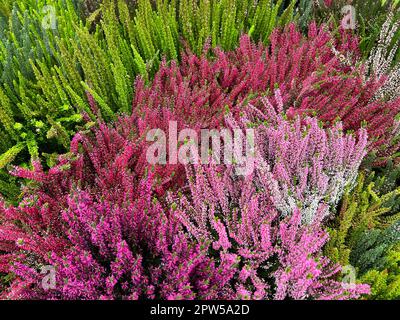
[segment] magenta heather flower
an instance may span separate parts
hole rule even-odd
[[[180,230],[179,226],[151,196],[151,184],[145,181],[146,185],[139,185],[138,199],[133,203],[125,202],[120,205],[93,199],[90,195],[81,191],[74,199],[70,199],[69,207],[63,212],[63,219],[69,228],[68,235],[71,248],[61,255],[52,254],[49,262],[57,268],[57,289],[49,292],[44,296],[60,299],[118,299],[161,298],[166,299],[221,298],[225,296],[219,291],[215,293],[211,288],[217,284],[222,286],[226,271],[215,267],[201,243],[192,241]]]
[[[186,299],[211,299],[232,298],[229,282],[232,272],[232,257],[226,254],[218,266],[208,254],[208,244],[192,240],[183,230],[168,208],[164,208],[154,192],[157,181],[149,169],[140,175],[141,140],[122,136],[126,123],[122,121],[118,130],[101,125],[93,130],[93,134],[77,134],[71,145],[71,156],[60,158],[60,163],[46,174],[38,163],[34,163],[34,170],[16,169],[15,174],[36,181],[38,185],[27,189],[24,201],[17,207],[9,207],[2,203],[0,211],[0,248],[3,253],[0,267],[2,272],[12,272],[15,277],[10,286],[2,295],[7,298],[72,299],[137,299],[141,298]],[[42,286],[43,276],[40,271],[47,266],[55,268],[56,275],[55,288],[47,290]]]

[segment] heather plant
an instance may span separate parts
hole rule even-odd
[[[377,45],[372,49],[366,64],[366,76],[370,75],[382,77],[387,77],[384,86],[377,92],[376,97],[391,100],[393,100],[400,96],[400,83],[399,79],[400,75],[400,62],[395,63],[396,52],[398,51],[398,44],[395,38],[399,39],[400,35],[400,30],[398,21],[394,17],[393,13],[389,13],[385,22],[382,27]]]
[[[353,7],[355,10],[356,17],[355,26],[357,29],[365,25],[372,27],[374,22],[382,19],[382,15],[388,12],[390,8],[398,6],[398,0],[378,1],[366,0],[368,1],[352,0],[321,0],[309,1],[301,0],[298,5],[299,22],[302,27],[307,28],[307,24],[311,21],[316,20],[316,21],[325,23],[329,21],[339,24],[348,12],[342,8],[349,6]],[[371,11],[372,8],[375,11]]]
[[[29,157],[35,158],[39,155],[38,148],[44,153],[60,152],[58,147],[54,148],[54,144],[48,142],[54,138],[62,145],[68,145],[68,134],[62,124],[79,122],[81,118],[79,114],[67,115],[69,107],[65,107],[65,100],[55,105],[43,103],[42,91],[46,87],[39,87],[35,77],[35,70],[40,66],[55,64],[59,53],[56,44],[56,37],[63,37],[68,38],[73,36],[73,24],[79,22],[72,1],[32,1],[14,1],[6,24],[0,33],[0,72],[1,76],[0,93],[0,129],[1,143],[0,147],[1,193],[12,199],[19,192],[13,180],[3,171],[10,162],[15,161],[21,164],[28,164]],[[48,84],[48,89],[54,97],[61,89]],[[63,12],[63,15],[55,15],[59,12]]]
[[[151,170],[141,176],[136,169],[142,150],[142,142],[130,133],[130,138],[123,139],[121,135],[122,128],[108,128],[103,124],[97,129],[93,129],[93,134],[78,134],[71,143],[71,156],[61,158],[57,166],[45,173],[39,162],[34,162],[34,171],[22,168],[16,169],[15,174],[36,181],[36,186],[31,185],[23,201],[15,208],[2,203],[0,218],[1,256],[0,271],[12,274],[10,287],[3,291],[3,297],[18,299],[132,299],[146,298],[183,299],[232,298],[228,287],[224,286],[230,279],[234,262],[229,255],[217,266],[206,252],[207,244],[193,241],[184,233],[169,209],[165,209],[155,196],[153,189],[155,182]],[[47,291],[42,286],[41,269],[47,265],[56,269],[56,288]]]
[[[379,194],[384,194],[389,193],[394,190],[400,185],[399,180],[400,182],[400,166],[397,164],[392,162],[388,162],[384,168],[378,168],[371,173],[368,177],[368,183],[373,183],[375,192]],[[394,198],[392,199],[394,200],[389,202],[389,206],[393,212],[399,211],[400,207],[400,199]]]
[[[189,196],[181,195],[177,197],[170,196],[170,202],[176,209],[175,214],[192,236],[199,241],[205,240],[212,243],[212,250],[221,261],[226,253],[233,255],[238,265],[234,277],[236,284],[236,289],[240,296],[249,299],[347,299],[356,298],[359,294],[368,292],[368,286],[359,285],[346,289],[333,276],[341,269],[336,265],[331,265],[329,260],[321,255],[321,249],[327,239],[327,234],[321,227],[321,222],[326,209],[321,205],[315,219],[311,224],[302,225],[302,214],[298,208],[289,216],[282,220],[271,202],[269,193],[259,188],[254,181],[254,175],[238,177],[233,167],[210,166],[199,166],[187,167],[190,192]]]
[[[366,178],[364,173],[361,173],[358,178],[357,184],[352,191],[348,191],[344,194],[337,220],[337,227],[331,231],[331,238],[330,243],[327,248],[332,259],[344,265],[348,264],[352,247],[356,245],[360,236],[367,230],[372,229],[384,229],[397,222],[400,216],[397,212],[393,210],[399,200],[400,190],[398,187],[386,193],[382,194],[377,190],[375,181],[370,177]]]
[[[273,1],[261,1],[255,6],[253,2],[232,0],[220,1],[197,1],[183,0],[178,2],[141,0],[137,2],[135,10],[130,9],[125,1],[104,0],[96,13],[102,18],[92,33],[90,25],[93,18],[87,20],[89,24],[76,30],[79,40],[67,39],[66,47],[75,49],[65,52],[64,61],[74,61],[82,67],[84,87],[67,89],[66,96],[74,102],[79,96],[82,100],[82,90],[85,89],[91,93],[101,109],[104,119],[112,120],[116,111],[130,112],[130,103],[133,92],[132,83],[136,75],[141,75],[148,81],[158,69],[163,56],[167,61],[178,59],[185,42],[193,52],[200,54],[209,40],[212,47],[219,46],[227,50],[235,47],[242,32],[252,29],[252,37],[258,41],[262,36],[266,43],[275,25],[287,25],[292,14],[294,2],[282,13],[281,19],[278,18],[282,1],[275,5]],[[46,73],[55,74],[45,69],[42,84],[48,80]],[[75,101],[85,111],[84,101]]]
[[[399,299],[399,273],[398,266],[399,260],[398,260],[400,236],[400,223],[398,222],[382,230],[376,229],[368,230],[360,237],[352,250],[350,257],[351,264],[355,266],[359,273],[359,280],[365,281],[371,285],[371,296],[366,297],[370,299]]]
[[[152,87],[143,90],[143,82],[137,83],[140,90],[135,99],[134,106],[138,113],[141,124],[138,128],[144,133],[147,127],[160,129],[168,133],[168,121],[177,121],[179,127],[191,126],[198,129],[208,127],[228,126],[233,129],[237,128],[244,129],[247,125],[256,128],[256,145],[261,157],[256,165],[261,165],[260,184],[272,193],[273,203],[283,215],[288,215],[300,205],[302,207],[303,221],[311,222],[319,205],[324,202],[333,207],[338,203],[346,186],[353,186],[361,162],[366,153],[367,136],[365,129],[360,129],[357,139],[350,135],[344,135],[343,128],[339,122],[325,132],[316,119],[307,118],[302,120],[290,114],[290,109],[284,116],[283,100],[279,90],[275,90],[274,106],[266,98],[243,99],[243,105],[250,104],[247,111],[245,106],[232,104],[230,94],[235,93],[234,98],[239,92],[223,90],[220,98],[209,96],[202,90],[193,96],[192,86],[182,84],[184,79],[190,79],[174,66],[170,68],[160,69],[161,78],[157,74]],[[208,80],[207,69],[203,63],[199,63],[206,71],[189,73],[194,75],[201,74],[207,85],[213,85],[212,78]],[[219,111],[221,101],[233,111],[233,117],[227,117]],[[238,124],[234,119],[242,115],[245,109],[251,122]],[[281,117],[297,118],[294,125]],[[211,92],[213,94],[218,93],[217,84]],[[154,95],[163,91],[166,95]],[[217,109],[212,101],[217,101]],[[259,125],[264,122],[269,125]],[[205,104],[209,108],[202,108]],[[306,120],[307,126],[302,123]]]
[[[6,17],[6,18],[11,14],[13,3],[15,1],[11,0],[4,0],[0,5],[0,17]]]
[[[281,299],[350,299],[368,291],[368,287],[361,285],[346,289],[333,277],[340,270],[321,255],[321,249],[327,239],[327,234],[320,223],[327,210],[321,205],[313,222],[303,225],[301,211],[297,208],[292,215],[282,219],[274,207],[268,192],[258,192],[251,175],[242,180],[231,176],[229,171],[218,173],[214,167],[204,167],[207,177],[215,179],[206,184],[204,175],[198,173],[195,181],[188,170],[190,190],[170,193],[166,201],[156,195],[154,187],[159,183],[150,168],[142,170],[143,139],[132,128],[132,117],[123,117],[115,127],[102,124],[91,129],[91,133],[80,133],[71,141],[71,154],[59,158],[60,162],[46,173],[38,162],[33,163],[34,170],[16,168],[13,174],[36,182],[26,187],[24,200],[17,206],[2,204],[0,218],[1,271],[12,274],[10,287],[3,292],[4,297],[16,299],[136,299],[140,298],[189,299],[230,299],[234,298]],[[56,272],[56,287],[47,291],[43,288],[41,270],[48,265],[54,267]],[[202,226],[190,227],[189,219],[205,224],[208,220],[219,236],[213,240],[213,232]],[[230,231],[228,239],[225,227]]]
[[[339,214],[334,224],[330,230],[330,240],[323,251],[334,261],[338,262],[343,266],[352,265],[355,269],[357,277],[360,282],[371,284],[371,294],[365,297],[369,299],[394,299],[399,297],[398,251],[398,246],[400,239],[399,219],[398,206],[399,202],[400,188],[395,185],[390,188],[390,181],[385,187],[391,189],[388,193],[381,193],[384,177],[376,177],[374,173],[367,177],[362,172],[359,176],[357,185],[351,192],[347,191],[344,195]]]
[[[297,207],[301,211],[303,223],[309,223],[314,220],[321,203],[327,204],[327,209],[335,207],[342,197],[343,191],[346,187],[353,188],[359,167],[366,153],[367,134],[365,129],[360,129],[356,136],[344,134],[342,124],[338,123],[327,129],[323,128],[316,118],[296,118],[292,120],[286,120],[287,114],[283,114],[283,103],[279,90],[275,90],[275,96],[277,111],[268,99],[261,99],[260,107],[254,107],[251,103],[245,113],[247,119],[232,125],[241,127],[248,126],[255,128],[256,134],[255,138],[256,160],[260,168],[256,169],[256,179],[262,189],[270,192],[272,202],[283,216],[290,215]],[[323,217],[330,215],[328,209]]]
[[[224,283],[229,280],[233,261],[228,259],[218,267],[214,267],[213,261],[208,256],[202,245],[189,239],[174,221],[152,197],[150,180],[145,180],[134,188],[140,188],[140,192],[134,195],[135,199],[128,199],[124,189],[121,204],[113,197],[112,202],[100,198],[106,196],[97,190],[95,197],[82,190],[73,191],[67,198],[68,206],[57,213],[64,230],[63,234],[66,239],[53,239],[59,241],[64,240],[67,249],[59,250],[55,247],[48,248],[48,256],[29,260],[29,254],[33,254],[32,250],[26,248],[25,241],[32,239],[32,235],[15,240],[21,250],[28,251],[27,260],[14,261],[11,268],[16,278],[4,295],[9,298],[21,299],[141,299],[145,298],[182,299],[231,298],[224,291]],[[42,277],[39,273],[42,265],[52,265],[56,270],[55,289],[45,291],[41,286]],[[127,187],[131,181],[123,181]],[[127,180],[132,180],[128,173]],[[7,233],[12,237],[12,232]]]
[[[375,229],[368,230],[362,234],[356,243],[350,255],[350,262],[359,269],[360,273],[363,274],[368,270],[375,269],[382,270],[387,262],[386,256],[393,247],[399,244],[400,238],[400,222],[396,222],[383,230]]]
[[[389,13],[394,13],[397,20],[400,16],[400,11],[399,13],[400,3],[398,0],[377,1],[371,0],[354,0],[350,1],[344,0],[336,0],[332,1],[318,0],[314,1],[300,0],[298,6],[298,22],[303,29],[307,28],[310,21],[317,21],[321,23],[328,23],[337,27],[344,25],[360,36],[360,47],[364,58],[368,58],[371,51],[375,46],[379,39],[379,35]],[[400,56],[400,51],[397,50],[397,61]],[[400,36],[398,31],[396,38]]]
[[[170,31],[175,38],[178,33],[186,41],[195,54],[200,54],[208,40],[212,47],[220,46],[224,50],[233,50],[236,46],[242,33],[248,33],[254,40],[268,43],[270,35],[275,27],[284,26],[292,20],[296,1],[289,1],[285,7],[282,0],[274,1],[269,0],[245,1],[224,0],[220,1],[200,0],[202,1],[182,0],[177,2],[175,9],[170,1],[161,1],[156,3],[154,11],[148,2],[139,3],[136,23],[139,38],[145,36],[148,30],[155,30],[159,19],[166,20],[175,10],[177,15],[176,23],[169,22],[170,29],[158,30],[160,36],[154,38],[154,47],[160,47],[161,43],[157,44],[158,39],[163,40],[163,31],[167,36]],[[173,52],[179,53],[180,49],[179,39],[174,39],[175,48]],[[170,53],[167,49],[161,51]]]
[[[397,43],[400,37],[400,30],[390,29],[394,34],[388,34],[384,35],[383,31],[387,26],[389,24],[396,24],[396,22],[400,17],[400,2],[396,0],[389,9],[385,13],[381,15],[379,19],[379,23],[374,23],[376,24],[369,29],[373,30],[364,30],[361,34],[361,41],[360,46],[365,58],[369,57],[372,51],[376,50],[377,45],[380,44],[382,45],[383,37],[387,37],[384,41],[388,51],[392,51],[394,54],[392,63],[397,65],[400,61],[400,51],[398,48]],[[391,43],[387,42],[389,37],[393,37]],[[386,32],[388,31],[386,28]]]
[[[399,256],[399,248],[388,251],[386,254],[384,264],[379,270],[375,269],[370,269],[364,274],[360,277],[360,281],[364,283],[368,283],[371,288],[371,293],[367,297],[368,299],[381,300],[398,300],[400,297],[400,274],[399,265],[400,261]]]

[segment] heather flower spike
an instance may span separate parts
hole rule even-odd
[[[257,192],[257,184],[252,176],[238,178],[234,172],[234,168],[213,165],[205,166],[187,166],[187,171],[191,193],[187,196],[168,195],[170,203],[177,203],[175,214],[187,232],[199,241],[205,241],[212,244],[212,252],[217,255],[216,260],[222,264],[228,254],[235,262],[231,275],[235,285],[235,298],[260,299],[282,299],[286,298],[299,299],[342,299],[355,298],[370,291],[367,285],[355,285],[350,291],[343,288],[341,283],[335,280],[335,276],[340,270],[340,266],[332,264],[322,253],[321,249],[328,239],[328,235],[321,225],[326,211],[325,205],[321,205],[316,212],[314,221],[309,224],[302,224],[302,213],[297,208],[290,215],[283,219],[274,206],[268,192]]]
[[[229,121],[232,126],[244,128],[250,125],[255,128],[256,161],[254,178],[260,190],[269,194],[274,205],[283,216],[287,216],[297,209],[300,209],[303,223],[312,222],[319,207],[323,203],[328,205],[325,216],[329,215],[329,208],[334,208],[338,203],[345,189],[352,187],[356,179],[361,162],[366,154],[367,138],[367,132],[362,127],[355,135],[345,134],[341,123],[339,122],[329,128],[324,129],[316,118],[306,117],[302,119],[298,116],[291,120],[276,110],[282,110],[282,100],[279,90],[275,90],[275,99],[278,105],[275,109],[269,99],[265,98],[255,101],[260,107],[256,107],[250,103],[246,110],[246,116],[237,122],[231,117]]]

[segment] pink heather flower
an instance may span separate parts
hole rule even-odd
[[[227,248],[233,254],[231,280],[235,285],[235,299],[320,299],[335,298],[340,299],[355,298],[369,290],[368,286],[358,285],[350,292],[344,289],[339,282],[335,281],[335,276],[341,267],[334,265],[322,254],[322,249],[329,236],[323,229],[322,222],[327,210],[324,205],[320,205],[311,224],[302,224],[302,213],[298,208],[289,216],[282,220],[272,204],[270,195],[259,188],[255,175],[240,177],[235,176],[233,168],[213,165],[203,166],[186,166],[191,194],[177,196],[170,193],[168,201],[179,204],[175,214],[185,227],[186,231],[199,241],[211,242],[214,253],[222,265]]]
[[[34,171],[17,168],[15,174],[35,180],[38,184],[36,188],[26,190],[27,194],[18,207],[0,205],[0,247],[1,251],[0,268],[2,272],[12,272],[16,277],[2,294],[3,298],[20,299],[179,299],[228,299],[233,297],[229,282],[233,275],[233,258],[226,252],[218,266],[208,254],[209,244],[193,240],[182,230],[182,226],[174,217],[171,210],[157,200],[155,189],[157,182],[154,173],[141,171],[139,166],[142,153],[141,141],[125,137],[123,129],[132,125],[120,120],[121,129],[117,130],[100,124],[91,135],[78,134],[71,143],[71,156],[61,157],[59,164],[45,174],[39,163],[34,163]],[[53,266],[56,271],[56,288],[48,290],[42,288],[42,266]]]
[[[321,204],[328,204],[325,216],[329,214],[329,207],[335,208],[347,187],[351,188],[355,182],[361,162],[366,154],[367,138],[367,131],[362,128],[354,135],[344,133],[342,123],[338,122],[329,128],[324,128],[316,118],[307,117],[287,119],[283,114],[276,111],[268,98],[253,99],[244,110],[244,116],[237,121],[233,117],[228,115],[226,119],[228,125],[232,128],[243,129],[251,126],[255,131],[255,141],[256,151],[254,179],[261,190],[268,193],[273,204],[284,217],[300,208],[303,223],[309,223],[313,220],[316,213]],[[279,91],[275,91],[275,101],[281,101]]]

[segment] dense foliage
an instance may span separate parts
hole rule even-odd
[[[2,0],[0,10],[0,299],[400,299],[400,24],[400,2],[396,0],[369,1],[238,0]],[[198,136],[209,131],[207,148],[195,153]],[[149,160],[149,150],[154,157],[162,162]],[[174,147],[180,158],[174,161]],[[176,125],[177,132],[171,132],[171,124]]]

